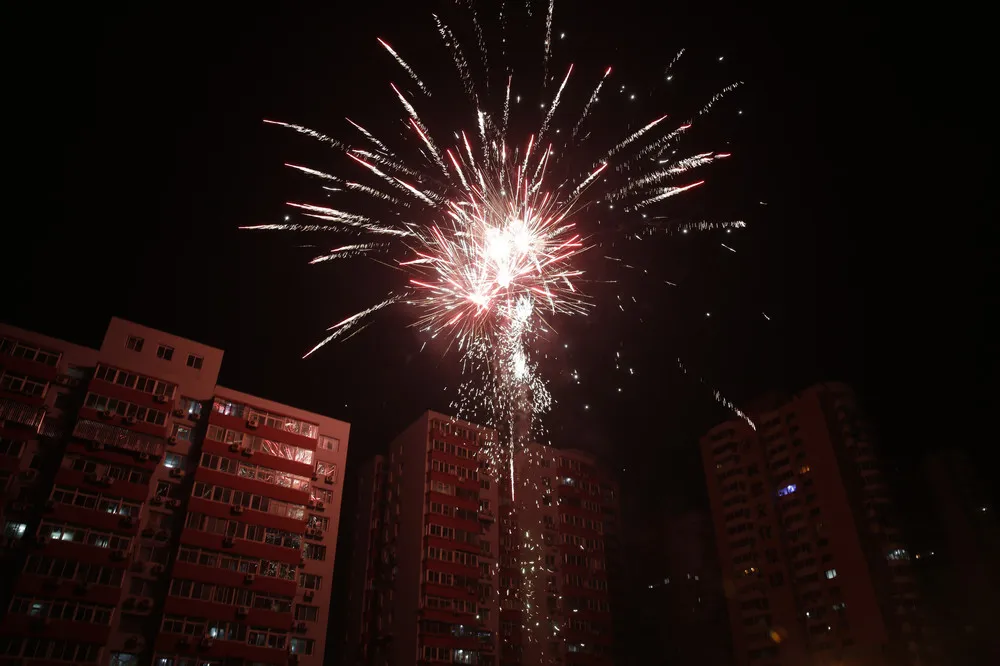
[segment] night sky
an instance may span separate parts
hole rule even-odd
[[[997,440],[985,427],[995,392],[997,324],[987,330],[996,254],[985,229],[991,218],[984,201],[988,134],[979,127],[987,111],[986,47],[960,19],[803,4],[796,13],[728,8],[725,4],[619,2],[556,4],[554,72],[573,59],[585,73],[571,100],[580,106],[604,64],[615,66],[615,82],[641,94],[634,105],[608,94],[607,104],[620,106],[621,127],[636,128],[663,112],[684,116],[728,82],[743,80],[746,85],[717,107],[698,142],[735,153],[730,163],[705,173],[710,183],[685,205],[689,214],[746,219],[750,228],[725,239],[716,234],[672,236],[634,251],[679,287],[636,286],[642,304],[626,317],[605,302],[589,320],[565,324],[569,355],[551,367],[580,370],[580,387],[557,374],[551,387],[559,404],[548,420],[554,444],[597,450],[653,490],[674,470],[680,487],[700,485],[694,467],[697,436],[729,414],[711,398],[711,390],[677,371],[676,357],[738,404],[770,389],[794,390],[824,379],[848,381],[860,390],[887,450],[902,454],[948,444],[974,449]],[[425,78],[458,86],[450,63],[434,32],[429,10],[441,4],[454,17],[454,3],[384,3],[376,0],[311,9],[271,5],[266,12],[156,2],[98,16],[92,6],[74,13],[8,15],[6,50],[8,210],[3,244],[6,279],[3,320],[90,346],[99,344],[109,317],[116,315],[226,349],[222,384],[352,422],[351,462],[364,460],[428,406],[446,411],[457,383],[456,358],[428,351],[400,313],[381,317],[361,335],[300,360],[330,324],[378,299],[391,283],[377,265],[361,261],[308,267],[316,237],[241,233],[236,226],[281,221],[285,201],[310,197],[317,184],[281,166],[286,160],[323,168],[335,157],[300,136],[261,124],[262,117],[298,122],[334,136],[345,136],[343,116],[384,124],[399,116],[387,82],[406,78],[374,40],[387,37]],[[688,49],[665,96],[661,79],[664,66],[682,46]],[[521,46],[540,54],[543,32],[538,16]],[[616,350],[638,371],[629,381],[613,371]]]

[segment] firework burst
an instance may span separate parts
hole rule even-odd
[[[376,42],[400,68],[409,88],[388,82],[386,91],[398,103],[409,140],[397,147],[389,137],[347,120],[353,139],[337,139],[293,123],[266,121],[318,140],[343,154],[344,172],[331,173],[308,166],[286,165],[324,183],[323,192],[346,200],[335,207],[290,201],[289,206],[310,223],[262,224],[246,229],[344,233],[369,237],[336,242],[312,264],[378,254],[403,276],[394,290],[370,306],[337,322],[306,357],[333,340],[344,339],[362,329],[369,317],[388,307],[407,308],[414,329],[458,352],[466,377],[455,402],[462,416],[504,432],[502,439],[488,443],[484,452],[494,478],[509,477],[514,495],[513,455],[525,451],[531,437],[531,416],[546,412],[552,400],[535,356],[539,337],[554,337],[558,318],[585,314],[601,304],[588,295],[579,256],[600,243],[599,234],[608,234],[593,211],[618,205],[623,214],[649,210],[706,182],[689,175],[727,157],[729,153],[703,152],[676,157],[675,142],[735,84],[711,98],[693,119],[676,121],[661,112],[602,147],[586,126],[612,73],[611,66],[588,73],[582,103],[570,108],[576,73],[570,64],[561,78],[547,76],[553,61],[552,27],[554,2],[545,2],[542,57],[544,100],[533,132],[511,136],[520,95],[511,91],[519,82],[516,73],[488,61],[487,39],[472,3],[468,3],[484,76],[479,80],[456,35],[438,14],[432,21],[458,73],[458,86],[471,103],[466,127],[430,122],[420,114],[425,105],[439,112],[447,94],[431,88],[401,52],[380,36]],[[618,225],[621,237],[666,229],[644,214],[634,229]],[[677,230],[740,227],[742,222],[697,221]],[[665,76],[669,80],[682,51],[670,60]],[[506,33],[506,20],[501,10],[499,29]],[[493,109],[485,101],[501,100]],[[491,91],[492,77],[501,83]]]

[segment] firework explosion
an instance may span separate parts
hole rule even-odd
[[[305,166],[285,165],[322,182],[323,193],[342,198],[346,203],[335,207],[295,201],[288,204],[303,220],[243,228],[359,235],[312,259],[313,263],[377,255],[406,276],[391,294],[334,324],[307,356],[334,340],[347,338],[380,310],[390,307],[406,308],[413,326],[427,339],[436,339],[457,352],[466,374],[455,405],[462,416],[503,433],[483,451],[493,477],[509,480],[511,497],[515,496],[514,454],[528,453],[533,418],[550,408],[551,397],[538,366],[536,341],[554,336],[556,319],[584,314],[601,304],[588,295],[579,256],[599,244],[598,235],[609,233],[592,214],[598,206],[627,213],[641,222],[635,227],[618,227],[621,235],[651,233],[658,218],[646,215],[667,200],[704,184],[690,174],[730,155],[722,152],[704,152],[676,157],[676,143],[734,84],[717,93],[694,117],[678,122],[661,113],[602,149],[586,126],[612,73],[611,67],[584,75],[592,79],[575,111],[563,102],[573,82],[574,66],[551,78],[554,3],[549,1],[542,13],[542,107],[533,132],[513,132],[517,74],[490,60],[481,22],[471,1],[468,7],[475,30],[479,65],[474,69],[451,28],[436,14],[432,19],[471,106],[467,126],[431,126],[417,109],[441,109],[444,100],[385,38],[373,43],[400,66],[403,84],[389,82],[387,90],[399,105],[408,140],[401,147],[348,118],[352,139],[336,139],[297,124],[267,120],[330,146],[341,155],[342,172],[332,173]],[[681,232],[743,226],[741,222],[695,221],[673,227]],[[540,569],[541,547],[528,547],[522,568]],[[671,59],[664,75],[667,81],[682,51]],[[506,31],[506,19],[501,9],[498,29]],[[542,530],[520,525],[525,534]]]

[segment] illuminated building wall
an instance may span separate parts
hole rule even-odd
[[[0,657],[112,665],[323,664],[341,494],[340,480],[347,451],[348,424],[216,385],[223,351],[116,318],[111,321],[100,349],[89,349],[13,327],[0,326],[0,425],[4,536],[5,612],[0,629]]]
[[[540,550],[540,566],[533,582],[539,586],[540,614],[525,614],[522,605],[524,579],[519,566],[524,537],[510,519],[509,478],[498,483],[488,477],[478,451],[489,430],[430,411],[405,430],[390,445],[380,488],[362,479],[352,576],[351,617],[362,617],[361,626],[348,629],[346,666],[372,666],[443,663],[464,663],[488,666],[545,663],[574,664],[610,664],[611,620],[607,585],[609,556],[604,539],[617,540],[617,488],[585,453],[531,445],[532,465],[524,455],[516,460],[518,504],[529,508],[516,518],[542,526],[531,538]],[[529,619],[555,624],[554,637],[543,645],[530,641],[522,625]],[[361,637],[362,646],[351,645],[355,635]]]
[[[909,555],[894,517],[886,482],[876,458],[868,428],[859,413],[851,389],[839,384],[821,384],[800,393],[789,400],[752,415],[757,431],[738,418],[716,426],[702,438],[701,445],[730,619],[736,663],[761,665],[933,663],[924,652],[926,641]]]

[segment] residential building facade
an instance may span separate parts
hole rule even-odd
[[[869,430],[850,387],[833,383],[814,386],[783,402],[776,402],[751,414],[756,429],[738,418],[716,426],[702,438],[701,445],[720,562],[727,592],[735,662],[763,666],[848,663],[862,665],[936,663],[918,596],[910,560]]]
[[[515,459],[514,498],[509,474],[492,475],[485,451],[496,432],[435,412],[427,412],[392,441],[386,458],[372,462],[371,483],[362,479],[352,581],[365,592],[353,595],[350,615],[361,618],[358,628],[348,632],[347,666],[399,666],[441,663],[478,664],[484,666],[551,663],[572,665],[610,663],[611,622],[604,538],[617,530],[617,487],[588,454],[534,445]],[[351,644],[355,638],[362,640],[360,650]],[[360,571],[366,571],[364,582],[357,580]]]
[[[3,619],[0,623],[0,663],[192,666],[323,663],[343,471],[349,436],[349,424],[217,385],[223,351],[114,317],[98,350],[7,326],[0,326],[0,469],[3,475],[4,577]]]

